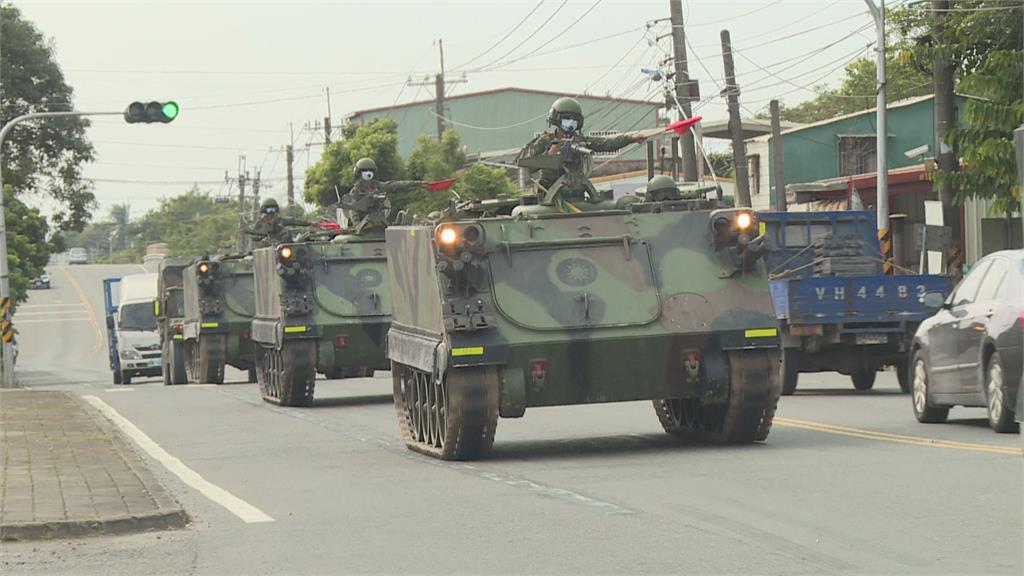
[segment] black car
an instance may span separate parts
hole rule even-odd
[[[924,294],[924,304],[938,311],[918,327],[911,350],[910,377],[912,384],[913,410],[918,421],[928,423],[945,422],[951,406],[968,406],[987,407],[990,425],[996,432],[1013,432],[1019,429],[1014,417],[1022,374],[1022,342],[1024,335],[1024,250],[1011,250],[993,253],[979,260],[946,300],[938,293]]]

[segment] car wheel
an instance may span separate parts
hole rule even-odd
[[[947,421],[949,408],[932,405],[929,387],[929,377],[924,355],[920,349],[914,353],[912,369],[912,399],[914,414],[918,421],[924,423],[941,423]]]
[[[1000,355],[995,351],[989,358],[985,371],[985,391],[989,421],[991,428],[995,431],[1001,433],[1009,433],[1016,432],[1018,428],[1017,424],[1014,420],[1014,410],[1007,405],[1004,375]]]

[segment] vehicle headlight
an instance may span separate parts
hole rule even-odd
[[[138,359],[142,357],[139,352],[132,348],[125,348],[127,349],[122,349],[121,354],[124,359]]]

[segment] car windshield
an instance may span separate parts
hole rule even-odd
[[[155,331],[157,327],[156,319],[154,313],[152,302],[137,302],[122,306],[120,310],[120,317],[119,326],[123,330]]]

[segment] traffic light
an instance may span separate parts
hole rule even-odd
[[[168,123],[173,121],[177,116],[179,112],[179,108],[177,103],[172,101],[164,102],[153,101],[146,103],[136,101],[129,104],[124,113],[125,120],[129,123]]]

